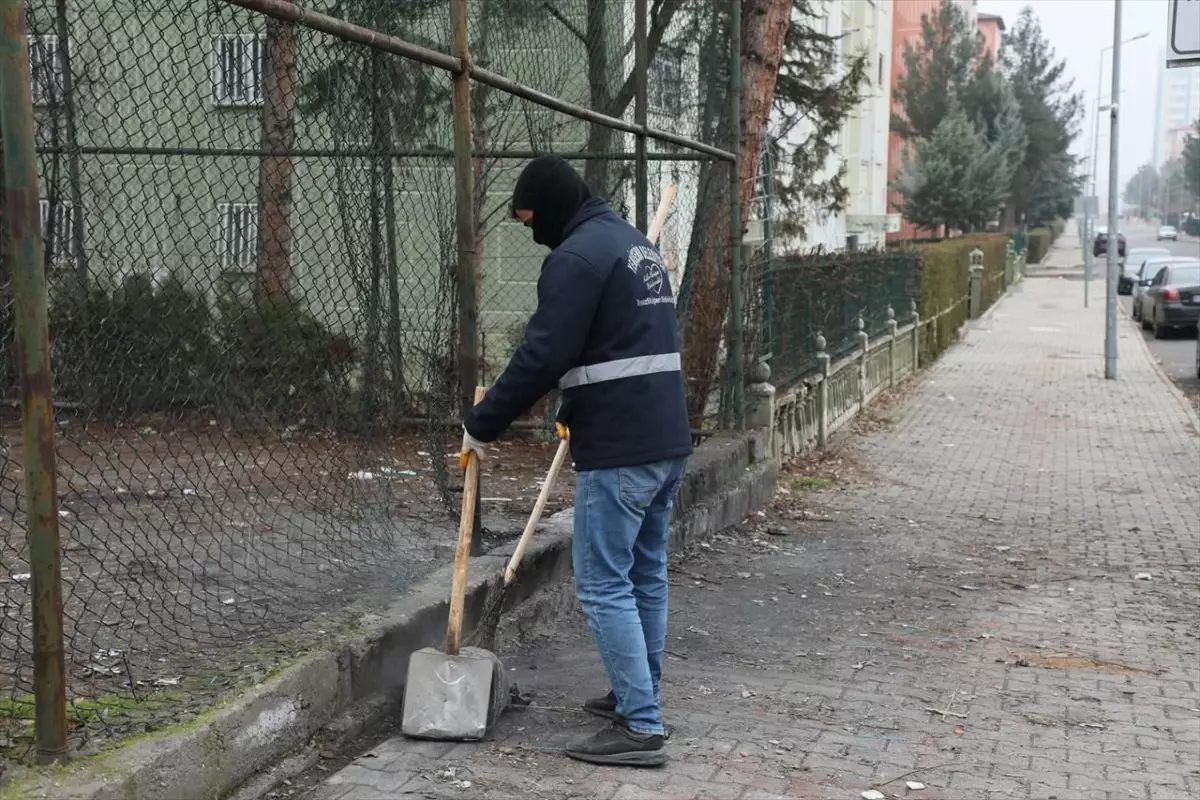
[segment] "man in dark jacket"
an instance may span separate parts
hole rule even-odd
[[[573,560],[577,596],[587,616],[610,681],[611,692],[584,705],[589,712],[614,720],[614,726],[567,749],[568,756],[593,763],[651,767],[666,762],[659,695],[667,619],[667,538],[673,503],[692,449],[673,296],[667,271],[656,248],[602,199],[594,197],[574,169],[560,157],[542,156],[530,162],[519,177],[513,194],[513,215],[532,230],[534,241],[550,248],[538,280],[538,305],[526,328],[525,340],[486,397],[466,416],[462,451],[482,455],[517,417],[557,386],[564,400],[559,419],[569,427],[572,456],[578,473],[574,513]]]

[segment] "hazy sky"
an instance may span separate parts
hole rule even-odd
[[[1152,161],[1153,151],[1154,117],[1160,58],[1166,46],[1169,0],[1122,0],[1122,40],[1147,32],[1148,37],[1124,45],[1122,49],[1119,151],[1120,188],[1140,165]],[[1067,74],[1084,93],[1087,112],[1080,136],[1073,149],[1079,156],[1089,155],[1092,138],[1101,50],[1113,44],[1114,0],[979,0],[979,11],[1001,15],[1010,29],[1022,8],[1030,5],[1041,22],[1044,33],[1061,59],[1065,59]],[[1108,177],[1109,117],[1105,112],[1101,117],[1100,151],[1097,193],[1104,202]],[[1112,49],[1103,55],[1102,95],[1104,103],[1108,102],[1111,85]]]

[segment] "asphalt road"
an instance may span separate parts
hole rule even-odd
[[[1194,328],[1191,333],[1156,341],[1148,331],[1142,333],[1156,359],[1160,362],[1166,372],[1196,403],[1200,404],[1200,382],[1196,376],[1195,358],[1196,354],[1196,333]],[[1191,238],[1177,242],[1156,242],[1153,230],[1132,229],[1128,235],[1128,247],[1165,247],[1175,255],[1200,257],[1200,240]],[[1120,303],[1125,312],[1121,324],[1137,326],[1128,316],[1130,301],[1129,296],[1120,296]]]

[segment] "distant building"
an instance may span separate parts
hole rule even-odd
[[[114,0],[66,4],[81,163],[77,207],[71,198],[65,165],[57,174],[47,163],[66,127],[53,107],[62,83],[56,5],[51,0],[31,0],[27,5],[31,86],[42,156],[40,213],[48,242],[51,288],[83,275],[93,286],[114,287],[135,274],[159,280],[171,275],[212,301],[248,293],[259,279],[261,137],[266,97],[266,16],[222,4],[175,0],[136,4]],[[449,338],[446,310],[454,306],[446,266],[455,264],[453,174],[450,160],[436,155],[399,155],[384,162],[372,150],[371,113],[402,93],[377,92],[359,71],[369,49],[301,28],[295,62],[302,107],[295,113],[296,156],[291,159],[289,282],[294,300],[337,332],[363,336],[364,320],[395,312],[412,341],[439,342]],[[520,223],[492,210],[506,207],[521,162],[483,159],[486,170],[488,225],[480,241],[479,325],[485,358],[503,365],[537,302],[536,285],[544,254]],[[585,45],[566,32],[583,27],[589,10],[584,0],[565,0],[555,5],[562,22],[544,22],[545,27],[498,27],[489,45],[492,70],[581,105],[590,102]],[[683,135],[695,136],[699,43],[685,41],[686,24],[679,20],[648,70],[649,124]],[[578,152],[586,146],[588,127],[577,121],[499,92],[488,112],[497,149]],[[656,210],[665,185],[676,184],[680,197],[659,238],[671,266],[684,263],[695,209],[698,162],[654,160],[649,171],[651,214]],[[380,140],[400,151],[433,152],[449,145],[449,97],[404,113],[428,121],[384,123]],[[614,53],[632,36],[632,2],[604,4]],[[406,76],[434,75],[433,98],[446,76],[402,60]],[[615,88],[626,75],[618,58],[604,72]],[[632,137],[613,136],[613,148],[633,150]],[[390,293],[398,297],[396,309],[380,311]],[[421,353],[411,375],[419,375],[429,357]],[[634,206],[631,194],[613,198],[616,205]],[[411,16],[421,4],[393,4]],[[60,174],[51,201],[47,177]],[[327,10],[335,3],[319,0],[312,7]],[[337,91],[321,89],[336,78]],[[77,253],[76,228],[84,247]],[[383,173],[394,189],[384,190]]]
[[[863,100],[847,118],[837,136],[836,149],[816,178],[823,181],[845,166],[844,184],[848,191],[847,205],[843,212],[832,213],[813,208],[808,215],[805,240],[779,243],[786,249],[869,247],[883,243],[888,224],[887,203],[888,166],[887,149],[891,103],[891,79],[892,11],[895,4],[881,0],[824,0],[814,5],[814,28],[828,36],[837,37],[840,50],[836,69],[841,71],[847,59],[866,53],[868,85],[863,88]],[[781,158],[786,159],[807,140],[812,128],[803,122],[786,133],[781,142]],[[774,171],[786,175],[791,171],[782,163]]]
[[[981,12],[977,14],[976,25],[979,34],[983,41],[986,51],[994,59],[998,59],[1002,35],[1006,30],[1003,18],[997,15]]]
[[[1164,161],[1169,161],[1182,158],[1186,141],[1192,130],[1191,126],[1169,129],[1165,134],[1163,138],[1163,145]]]
[[[1193,67],[1165,69],[1165,52],[1160,51],[1158,62],[1159,73],[1157,90],[1153,152],[1153,163],[1158,167],[1181,153],[1179,131],[1186,131],[1200,115],[1200,68]]]
[[[941,5],[941,0],[895,0],[891,3],[892,9],[891,79],[892,110],[900,112],[895,100],[897,84],[904,76],[904,53],[906,44],[917,45],[921,38],[921,24],[923,15],[935,15]],[[891,130],[889,134],[888,157],[888,184],[894,181],[902,164],[904,141],[897,132]],[[987,31],[981,30],[985,37],[994,36],[995,44],[988,46],[998,48],[1000,31],[1004,30],[1001,18],[984,14]],[[922,231],[907,221],[903,221],[898,231],[888,233],[888,239],[912,238],[920,235],[929,236],[929,231]],[[977,0],[955,0],[967,13],[973,24],[978,24]],[[889,211],[898,212],[902,206],[902,196],[897,192],[888,192]]]
[[[871,86],[853,118],[848,121],[844,134],[845,154],[847,170],[846,185],[851,194],[846,214],[847,241],[864,247],[883,243],[888,226],[887,212],[888,160],[887,156],[891,106],[892,18],[894,4],[843,0],[843,6],[849,6],[851,11],[849,39],[853,52],[867,52],[872,60],[868,65]]]

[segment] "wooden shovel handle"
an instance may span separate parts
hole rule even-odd
[[[479,486],[480,462],[478,456],[473,450],[467,456],[459,532],[453,568],[447,632],[444,651],[448,655],[458,655],[461,642],[468,568],[472,541],[477,497]],[[486,391],[482,386],[475,389],[475,404],[481,402]]]
[[[515,578],[516,572],[543,512],[558,474],[569,453],[569,440],[567,436],[562,436],[543,485],[529,519],[504,572],[504,586],[510,585]]]
[[[657,245],[657,240],[663,226],[664,226],[677,190],[677,185],[673,183],[668,185],[664,191],[654,218],[647,232],[647,237],[652,244]]]

